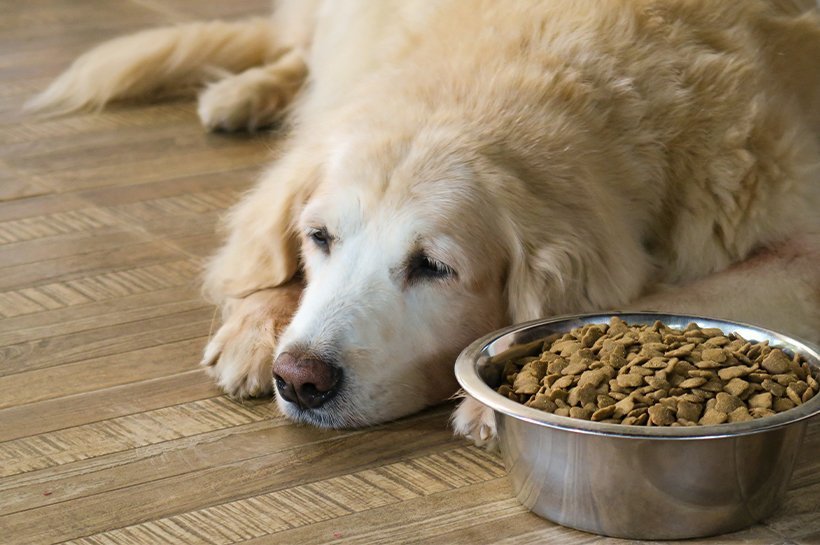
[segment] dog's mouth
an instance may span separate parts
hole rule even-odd
[[[352,409],[352,405],[346,398],[344,391],[337,391],[320,406],[308,407],[284,398],[279,391],[277,384],[276,400],[280,411],[288,418],[296,422],[323,428],[339,429],[360,427],[368,423],[354,417],[356,411]]]

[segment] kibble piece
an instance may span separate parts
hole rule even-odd
[[[587,366],[580,362],[574,362],[576,363],[571,363],[562,369],[561,374],[564,375],[578,375],[587,370]]]
[[[635,402],[633,396],[628,396],[623,399],[619,401],[615,404],[615,415],[622,417],[626,415],[634,409]]]
[[[710,348],[702,351],[701,356],[702,360],[707,360],[719,363],[725,362],[727,358],[724,350],[720,348]]]
[[[549,412],[554,412],[557,407],[555,403],[546,395],[542,394],[538,394],[525,405],[527,405],[533,408],[543,410]]]
[[[606,381],[606,376],[603,371],[599,369],[585,371],[581,374],[579,379],[578,386],[582,386],[591,385],[592,387],[596,387],[600,385],[605,379]]]
[[[755,418],[763,418],[768,416],[772,416],[776,414],[773,410],[765,408],[751,408],[749,411],[751,415]]]
[[[802,381],[796,381],[791,383],[790,383],[786,389],[786,393],[789,399],[795,403],[795,405],[799,405],[803,403],[802,395],[808,387],[806,383]]]
[[[548,363],[548,373],[553,374],[560,374],[569,364],[569,362],[560,356],[556,356],[553,360]]]
[[[661,404],[656,404],[648,408],[649,417],[653,424],[660,426],[666,426],[671,424],[676,421],[675,413],[667,407]]]
[[[596,396],[596,403],[598,408],[602,408],[613,405],[618,401],[610,395],[606,394],[601,394]]]
[[[568,396],[568,391],[561,389],[551,389],[548,395],[549,399],[557,403],[558,401],[565,402]]]
[[[722,392],[723,388],[723,383],[716,378],[714,378],[709,380],[706,384],[704,384],[699,388],[705,391],[715,393]]]
[[[750,414],[748,409],[744,406],[739,406],[728,414],[728,422],[732,423],[737,422],[742,422],[752,420],[753,418]]]
[[[747,376],[751,372],[750,368],[744,365],[739,365],[723,368],[718,371],[718,376],[723,380],[727,381],[736,378]]]
[[[759,408],[768,409],[772,407],[773,400],[771,392],[765,392],[753,396],[749,398],[748,402],[749,408]]]
[[[592,326],[587,328],[585,333],[581,336],[581,342],[582,346],[588,348],[593,346],[597,340],[603,336],[604,332],[602,328],[597,326]]]
[[[688,421],[696,422],[700,418],[702,407],[700,404],[681,399],[677,401],[677,413],[678,419],[684,419]]]
[[[569,410],[569,416],[573,418],[578,418],[586,420],[590,419],[593,413],[587,409],[580,407],[571,407]]]
[[[695,343],[688,343],[683,345],[678,348],[664,353],[664,357],[684,357],[690,355],[695,346]]]
[[[792,374],[778,374],[771,377],[780,385],[787,386],[793,382],[800,380]]]
[[[787,372],[790,367],[790,358],[784,354],[780,349],[774,349],[762,360],[762,366],[768,371],[773,374],[781,374]]]
[[[635,388],[641,386],[643,383],[643,378],[640,374],[627,373],[625,374],[620,374],[616,379],[619,386],[629,388]]]
[[[749,383],[744,380],[740,378],[733,378],[724,386],[723,390],[728,393],[734,396],[739,397],[743,395],[749,388]]]
[[[784,397],[786,390],[783,386],[776,382],[770,379],[764,379],[761,384],[762,388],[767,391],[771,392],[774,397]]]
[[[744,405],[742,400],[735,396],[724,392],[720,392],[716,394],[716,398],[715,408],[720,411],[729,414],[736,409]]]
[[[762,383],[762,381],[768,378],[771,378],[771,376],[768,372],[758,371],[753,371],[744,378],[748,381],[756,383]]]
[[[661,391],[668,391],[671,386],[667,380],[658,378],[654,376],[647,376],[643,378],[647,385],[656,390]]]
[[[777,413],[794,408],[796,406],[795,403],[788,398],[780,398],[774,400],[773,404],[773,408]]]
[[[608,419],[614,415],[615,411],[615,405],[609,405],[604,407],[600,408],[591,415],[591,420],[595,421],[599,421],[603,420]]]
[[[656,356],[651,358],[650,360],[643,364],[643,367],[647,369],[657,370],[666,368],[669,362],[665,358]]]
[[[711,425],[722,424],[728,420],[728,415],[720,411],[713,409],[707,409],[704,414],[698,422],[699,424],[704,425]]]
[[[573,376],[563,376],[557,380],[552,384],[551,389],[555,390],[558,389],[562,389],[570,387],[573,383]]]
[[[685,380],[678,385],[679,387],[687,389],[696,388],[701,386],[707,383],[707,379],[702,377],[692,377],[694,378],[689,378]]]
[[[513,387],[516,394],[534,394],[539,391],[541,385],[539,378],[532,374],[522,372],[517,375]]]

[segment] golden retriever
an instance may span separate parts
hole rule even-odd
[[[691,312],[758,323],[817,341],[820,328],[820,151],[820,25],[813,2],[781,0],[532,0],[510,1],[470,0],[292,0],[278,4],[271,20],[199,23],[149,31],[111,41],[85,54],[30,105],[35,108],[68,111],[185,85],[209,83],[199,97],[199,115],[208,129],[255,130],[288,113],[293,130],[285,152],[229,215],[227,242],[206,267],[205,293],[223,308],[224,323],[206,348],[204,362],[224,390],[238,397],[276,392],[281,411],[296,420],[323,426],[360,426],[396,418],[444,400],[457,390],[451,367],[456,355],[472,339],[502,325],[556,314],[619,308]],[[455,429],[481,443],[493,438],[492,416],[468,398],[456,412]]]

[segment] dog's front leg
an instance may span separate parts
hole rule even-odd
[[[297,307],[303,287],[302,279],[295,279],[281,286],[257,291],[241,299],[228,298],[223,307],[223,324],[207,345],[201,363],[215,380],[220,388],[233,397],[240,398],[268,395],[272,392],[272,367],[273,357],[280,333],[287,326]]]

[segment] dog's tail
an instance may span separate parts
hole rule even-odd
[[[57,114],[86,109],[99,109],[112,100],[142,97],[169,88],[180,89],[201,83],[212,73],[223,71],[236,72],[264,63],[273,52],[271,20],[259,18],[236,22],[199,22],[148,30],[108,41],[83,54],[44,91],[30,100],[25,106],[28,110]]]

